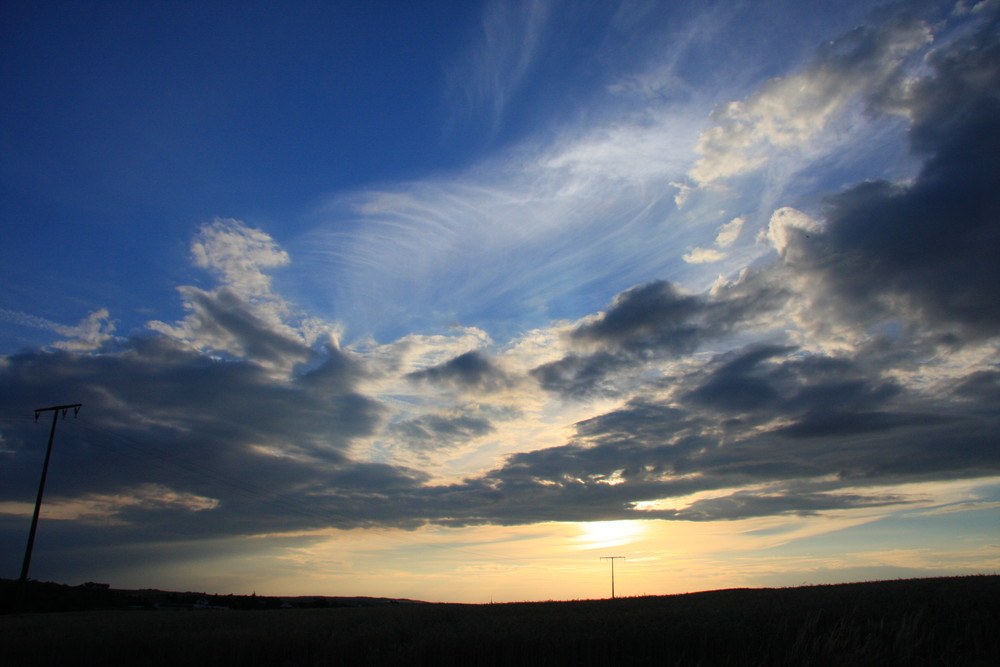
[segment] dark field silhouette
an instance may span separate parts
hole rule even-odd
[[[193,608],[181,601],[169,611],[126,609],[40,613],[10,613],[0,616],[0,665],[264,665],[287,666],[405,664],[442,665],[591,665],[618,664],[705,665],[1000,665],[1000,577],[986,575],[772,589],[736,589],[679,595],[602,600],[481,605],[421,604],[357,598],[297,598],[320,605],[319,600],[354,600],[357,606],[332,608],[265,609],[278,599],[241,596],[254,604],[228,611]],[[216,608],[221,596],[193,603]]]

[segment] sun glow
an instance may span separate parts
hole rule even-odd
[[[576,548],[585,549],[597,549],[624,545],[637,541],[643,537],[647,530],[647,522],[632,520],[617,520],[615,521],[587,522],[576,523],[582,533],[574,539],[581,544]]]

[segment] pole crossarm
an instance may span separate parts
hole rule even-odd
[[[36,408],[34,411],[36,423],[42,413],[49,411],[61,411],[64,418],[66,417],[68,410],[73,409],[74,413],[74,416],[78,415],[79,411],[83,404],[77,403],[78,404],[73,404],[54,406],[43,408]]]

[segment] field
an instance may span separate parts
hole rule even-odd
[[[0,665],[263,665],[286,666],[403,664],[432,665],[601,665],[610,664],[711,665],[1000,665],[1000,578],[996,575],[891,581],[781,589],[737,589],[683,595],[583,601],[469,605],[445,604],[384,604],[353,608],[156,611],[110,610],[0,615]]]

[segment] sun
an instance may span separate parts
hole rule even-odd
[[[583,522],[575,524],[582,531],[574,540],[581,543],[578,548],[585,549],[594,549],[614,547],[634,542],[641,538],[647,529],[646,522],[634,520],[617,520],[615,521]]]

